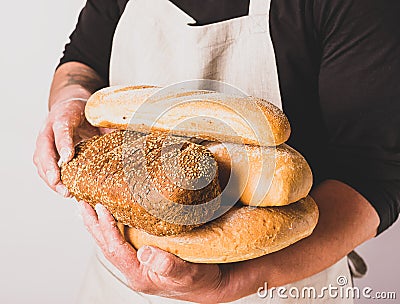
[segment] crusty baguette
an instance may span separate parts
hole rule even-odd
[[[166,138],[164,134],[153,134],[147,135],[130,131],[116,131],[99,137],[95,137],[78,145],[73,159],[61,167],[61,178],[63,183],[77,199],[84,200],[94,206],[98,203],[102,203],[113,215],[120,222],[130,226],[142,229],[157,235],[170,235],[189,230],[202,223],[211,219],[220,205],[218,176],[217,169],[209,166],[216,163],[211,153],[205,147],[192,143],[180,138]],[[210,182],[203,187],[197,187],[197,182],[205,179]]]
[[[172,253],[185,260],[196,263],[227,263],[253,259],[282,249],[310,235],[317,224],[318,216],[318,208],[312,198],[309,196],[289,206],[260,208],[248,207],[233,207],[228,213],[217,219],[193,230],[178,235],[163,237],[151,235],[141,230],[127,227],[121,224],[117,224],[126,240],[136,248],[146,245],[155,246]]]
[[[114,86],[101,89],[92,95],[87,102],[85,110],[85,115],[89,122],[95,126],[102,127],[120,129],[126,129],[132,115],[143,102],[158,91],[159,87],[149,86]]]
[[[312,173],[308,164],[302,155],[292,148],[285,144],[276,147],[262,147],[224,143],[207,142],[209,143],[203,143],[213,154],[218,163],[221,188],[225,189],[222,197],[223,201],[240,199],[243,204],[262,207],[267,206],[283,206],[297,201],[307,196],[312,186]]]
[[[92,95],[87,103],[85,114],[89,122],[94,126],[111,128],[126,129],[147,133],[152,130],[167,131],[174,135],[200,138],[223,142],[228,142],[267,146],[273,146],[281,144],[287,140],[290,134],[290,125],[284,113],[278,108],[265,100],[253,97],[242,97],[217,93],[209,91],[191,91],[165,92],[155,87],[144,86],[128,87],[117,86],[103,89]]]

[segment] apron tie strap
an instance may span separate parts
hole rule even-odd
[[[260,0],[250,0],[249,9],[249,16],[256,15],[263,15],[268,14],[270,9],[270,2],[272,1]]]
[[[358,254],[354,251],[353,251],[348,254],[348,262],[350,270],[352,277],[356,278],[360,278],[364,277],[367,272],[367,266],[365,262],[359,254]]]

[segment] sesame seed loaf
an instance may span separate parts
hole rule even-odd
[[[61,168],[61,179],[68,189],[77,199],[86,201],[94,207],[97,203],[102,203],[120,223],[143,230],[153,235],[171,235],[191,230],[196,226],[210,219],[219,207],[220,202],[219,197],[220,191],[217,172],[217,165],[211,153],[204,147],[180,138],[173,138],[161,133],[145,135],[141,133],[130,131],[116,131],[105,135],[92,138],[77,145],[75,157]]]

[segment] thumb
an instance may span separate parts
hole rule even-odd
[[[60,156],[60,162],[65,163],[69,162],[72,158],[74,154],[73,131],[73,127],[71,127],[68,121],[61,121],[53,123],[53,129],[55,141],[55,145]]]
[[[184,275],[188,273],[192,263],[189,263],[172,254],[155,247],[149,246],[144,246],[138,249],[137,256],[140,263],[148,268],[153,272],[165,277],[176,279],[180,278]]]

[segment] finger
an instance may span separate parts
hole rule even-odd
[[[60,178],[60,171],[57,162],[58,156],[54,144],[54,138],[50,127],[45,127],[40,133],[37,138],[36,147],[33,158],[34,163],[38,170],[39,175],[47,184],[51,188],[55,191],[64,196],[69,196],[69,193],[66,187],[61,183]]]
[[[95,207],[98,216],[100,228],[102,232],[103,237],[108,247],[109,253],[114,253],[118,251],[118,250],[122,251],[126,250],[126,246],[127,242],[123,237],[117,227],[115,220],[108,210],[101,204],[97,204]]]
[[[100,227],[97,215],[93,208],[87,203],[83,201],[78,201],[77,203],[79,211],[82,217],[83,222],[85,226],[94,239],[97,244],[101,249],[103,252],[108,249],[107,248],[106,242],[104,240]]]
[[[172,278],[170,279],[178,280],[185,276],[192,273],[192,268],[195,265],[187,262],[172,254],[155,247],[149,246],[144,246],[138,249],[137,255],[140,263],[147,267],[152,271],[162,276]]]
[[[54,186],[57,182],[56,175],[51,176],[50,172],[57,171],[56,165],[57,157],[55,149],[53,142],[54,141],[51,129],[46,126],[39,133],[36,142],[35,150],[33,158],[33,161],[39,172],[44,179],[49,185]]]
[[[95,207],[98,217],[100,227],[107,249],[103,251],[107,259],[115,265],[126,277],[131,283],[137,287],[139,283],[143,285],[143,282],[139,280],[141,271],[139,261],[137,260],[136,251],[123,237],[116,225],[116,223],[113,217],[103,205],[97,204]]]
[[[54,122],[52,129],[53,129],[54,134],[55,145],[60,157],[60,162],[65,163],[69,162],[72,158],[74,154],[73,131],[74,126],[72,126],[65,118],[61,118]]]

